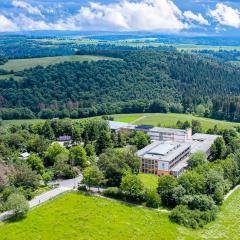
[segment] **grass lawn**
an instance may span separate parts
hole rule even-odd
[[[206,118],[198,117],[188,114],[176,114],[170,113],[166,114],[156,113],[152,113],[148,114],[139,114],[113,115],[116,122],[117,121],[123,121],[127,122],[128,118],[133,119],[135,120],[134,124],[139,125],[144,124],[157,126],[159,124],[164,127],[176,127],[177,120],[184,121],[189,120],[187,121],[197,120],[201,122],[202,126],[205,130],[213,127],[216,125],[221,129],[226,128],[230,128],[236,126],[240,126],[240,123],[237,123],[222,121]]]
[[[49,65],[51,65],[59,63],[66,61],[70,62],[77,61],[83,62],[84,61],[89,61],[108,60],[116,60],[116,58],[112,58],[99,56],[79,55],[73,55],[71,56],[64,56],[50,57],[36,58],[22,59],[18,59],[10,60],[5,64],[1,66],[0,67],[2,69],[10,71],[11,70],[16,71],[20,71],[38,66],[39,65],[45,67]]]
[[[146,209],[130,206],[114,201],[103,199],[98,197],[86,196],[75,193],[69,193],[30,211],[28,217],[21,221],[10,223],[0,224],[0,240],[34,240],[38,239],[45,240],[51,239],[52,240],[78,240],[83,239],[88,240],[111,240],[130,239],[134,240],[161,239],[177,239],[180,232],[190,231],[189,230],[169,222],[167,213],[152,211]]]
[[[150,174],[144,174],[142,173],[138,175],[139,178],[143,183],[145,187],[145,188],[152,189],[157,189],[158,183],[158,177],[156,175]]]
[[[26,218],[18,222],[0,223],[0,240],[45,240],[49,239],[54,240],[66,239],[71,240],[79,240],[83,239],[88,240],[111,240],[115,239],[120,240],[130,239],[135,240],[145,240],[149,239],[158,240],[199,240],[203,239],[210,240],[238,240],[240,231],[240,189],[239,189],[231,195],[222,207],[222,211],[218,215],[217,220],[207,225],[204,229],[194,230],[190,229],[174,224],[169,221],[167,212],[153,211],[146,209],[127,205],[113,200],[109,200],[97,197],[87,196],[77,193],[69,193],[59,197],[30,211]]]

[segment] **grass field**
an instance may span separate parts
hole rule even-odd
[[[197,120],[201,122],[202,126],[205,130],[213,127],[217,125],[219,129],[228,128],[230,128],[236,126],[240,126],[240,123],[237,123],[222,121],[206,118],[198,117],[188,114],[175,114],[171,113],[165,114],[156,113],[156,114],[152,113],[154,114],[127,114],[113,115],[115,120],[115,121],[130,122],[134,121],[134,124],[139,125],[144,124],[157,126],[159,125],[165,127],[176,127],[176,124],[178,120],[183,121],[189,120],[187,121]]]
[[[45,67],[49,65],[60,63],[66,61],[70,62],[77,61],[83,62],[84,61],[89,61],[108,60],[116,60],[116,58],[112,58],[99,56],[79,55],[74,55],[72,56],[64,56],[50,57],[36,58],[22,59],[18,59],[10,60],[5,64],[0,67],[2,69],[10,71],[11,70],[16,71],[20,71],[38,66],[39,65]]]
[[[227,128],[231,128],[235,126],[240,126],[240,123],[237,123],[222,121],[206,118],[197,117],[189,114],[174,114],[170,113],[166,114],[155,113],[151,114],[125,114],[113,115],[115,121],[117,121],[133,123],[137,125],[146,124],[158,126],[159,124],[164,127],[176,127],[177,120],[186,121],[186,120],[190,121],[194,119],[200,121],[202,125],[205,130],[209,128],[211,128],[217,125],[219,129]],[[2,121],[3,126],[5,127],[11,125],[32,124],[45,121],[46,120],[38,119],[32,119],[28,120],[6,120]]]
[[[138,175],[139,179],[141,180],[145,187],[145,188],[150,189],[157,189],[158,183],[158,177],[156,175],[150,174],[142,174],[142,173]]]
[[[110,240],[114,239],[121,240],[145,240],[149,239],[156,240],[199,240],[203,239],[208,240],[238,240],[240,231],[240,188],[232,194],[224,204],[220,213],[215,221],[207,225],[204,229],[194,230],[190,229],[174,224],[169,221],[167,212],[147,210],[143,208],[131,206],[111,200],[74,193],[66,194],[30,211],[29,215],[24,219],[18,222],[0,223],[0,240],[45,240],[49,239],[54,240]]]

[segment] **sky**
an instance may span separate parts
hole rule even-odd
[[[131,31],[148,31],[152,32],[176,34],[186,33],[204,35],[240,35],[240,0],[138,0],[57,0],[0,0],[0,32],[11,32],[41,30],[60,30],[83,31],[114,31],[118,32]]]

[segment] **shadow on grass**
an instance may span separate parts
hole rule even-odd
[[[26,215],[22,216],[12,216],[5,220],[4,222],[9,223],[21,222],[22,221],[28,216]]]

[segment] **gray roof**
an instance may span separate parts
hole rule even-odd
[[[152,132],[164,132],[173,134],[177,134],[181,133],[182,134],[186,134],[187,130],[181,129],[166,128],[160,127],[155,127],[149,130]]]
[[[157,160],[168,162],[169,162],[172,160],[192,145],[189,143],[182,143],[170,141],[154,141],[153,143],[140,150],[137,152],[137,156],[148,159]]]
[[[109,126],[111,130],[119,130],[123,128],[127,128],[131,129],[131,126],[132,128],[136,126],[133,125],[128,123],[120,122],[112,121],[108,121]]]
[[[215,135],[205,134],[197,133],[192,136],[192,140],[190,141],[192,146],[191,151],[191,153],[196,153],[194,152],[202,151],[207,153],[216,139],[220,136],[219,135]]]

